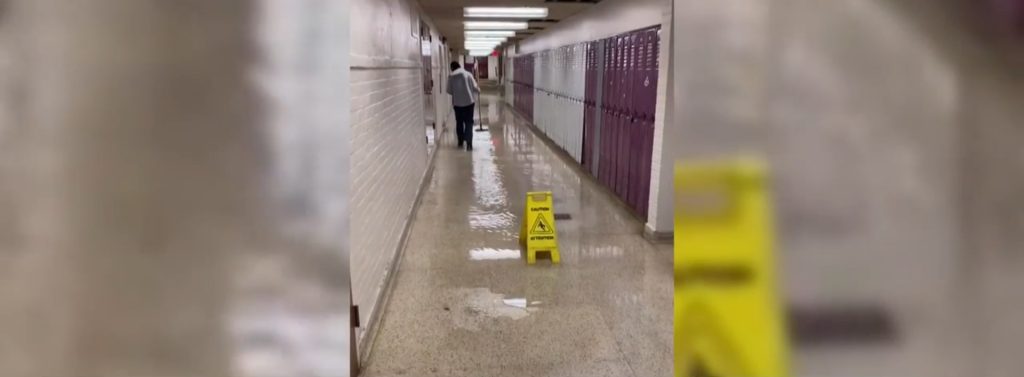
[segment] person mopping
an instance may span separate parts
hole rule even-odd
[[[479,95],[480,89],[472,74],[461,67],[459,63],[453,61],[450,65],[451,73],[448,79],[447,93],[451,95],[456,119],[456,132],[458,140],[458,147],[461,149],[464,143],[466,146],[466,150],[472,150],[474,115],[474,110],[476,103],[476,99],[475,95]]]

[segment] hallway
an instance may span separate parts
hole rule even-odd
[[[493,94],[484,94],[485,123],[491,132],[476,132],[473,152],[455,148],[453,130],[442,135],[433,175],[414,218],[409,239],[376,335],[364,376],[480,376],[483,370],[490,376],[671,376],[672,282],[671,245],[653,245],[642,237],[642,224],[588,177],[570,165],[529,129],[525,122]],[[525,193],[532,190],[552,190],[556,213],[572,216],[558,222],[561,264],[552,266],[548,258],[528,267],[518,246],[519,220],[523,211]]]

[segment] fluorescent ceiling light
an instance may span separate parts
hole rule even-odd
[[[491,51],[486,51],[482,50],[478,51],[472,49],[469,53],[470,56],[488,56],[493,52]]]
[[[502,43],[505,41],[499,40],[467,40],[463,42],[467,44],[488,45],[497,45]]]
[[[512,37],[516,35],[515,31],[509,30],[466,30],[464,34],[468,37],[472,36],[489,37]]]
[[[509,22],[487,21],[465,21],[464,24],[466,30],[523,30],[528,29],[528,22]]]
[[[483,18],[520,18],[541,19],[548,17],[548,8],[516,7],[466,7],[464,10],[464,17]]]
[[[498,43],[502,43],[508,39],[503,37],[498,38],[494,37],[468,37],[464,40],[467,42],[475,42]]]
[[[497,46],[501,44],[500,42],[466,42],[465,41],[464,46],[469,47],[473,47],[492,48]]]

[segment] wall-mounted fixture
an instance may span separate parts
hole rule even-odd
[[[515,18],[542,19],[548,16],[548,8],[518,7],[466,7],[464,10],[464,16],[468,18]]]
[[[529,27],[528,23],[524,22],[513,22],[491,21],[465,21],[464,24],[466,30],[523,30]]]

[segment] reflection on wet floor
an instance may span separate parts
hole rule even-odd
[[[366,376],[670,376],[672,364],[672,257],[670,245],[653,245],[643,239],[639,223],[592,182],[582,178],[535,135],[495,97],[485,94],[482,110],[485,132],[474,132],[474,151],[456,150],[452,133],[441,136],[435,171],[414,222],[409,241],[366,368]],[[519,220],[524,210],[526,191],[552,190],[556,212],[572,216],[558,224],[562,263],[556,266],[543,259],[527,267],[518,243]]]
[[[509,259],[520,259],[522,255],[520,249],[507,249],[485,248],[476,248],[470,250],[470,260],[486,260]]]

